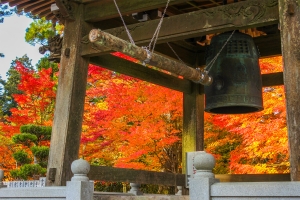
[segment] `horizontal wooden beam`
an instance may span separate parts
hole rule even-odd
[[[187,66],[185,63],[179,62],[161,55],[154,53],[147,49],[142,47],[137,46],[127,41],[121,39],[98,29],[92,29],[89,34],[89,39],[92,43],[100,48],[106,47],[114,51],[120,52],[126,55],[148,64],[176,75],[192,81],[196,83],[200,83],[203,85],[210,85],[213,79],[208,75],[207,71],[200,69],[196,69],[192,67]]]
[[[91,166],[90,172],[88,174],[89,180],[97,180],[119,182],[137,183],[146,184],[167,185],[172,186],[185,186],[185,174],[179,174],[159,172],[140,170],[127,169],[102,166]],[[216,178],[223,182],[259,182],[290,181],[290,174],[215,174]]]
[[[113,1],[102,3],[102,1],[98,1],[98,2],[87,4],[85,8],[85,13],[84,20],[88,21],[89,22],[94,22],[112,18],[118,17],[119,15],[115,5]],[[150,10],[166,6],[166,0],[153,0],[149,1],[141,0],[124,0],[122,1],[117,1],[118,6],[122,14],[122,15],[126,15],[138,12]],[[172,5],[186,2],[186,0],[170,0],[169,6],[170,5]]]
[[[159,54],[164,55],[175,60],[179,62],[177,56],[175,55],[177,54],[179,57],[186,65],[191,66],[195,66],[196,64],[198,54],[186,48],[180,46],[174,43],[175,44],[171,43],[170,42],[171,48],[177,53],[175,54],[174,53],[166,43],[162,44],[157,44],[155,50],[155,52]],[[85,36],[82,40],[82,44],[81,55],[85,57],[92,57],[104,55],[113,52],[107,48],[103,47],[104,48],[100,48],[92,43],[89,42],[88,37],[89,36]]]
[[[91,63],[105,68],[113,71],[133,77],[143,80],[165,87],[178,91],[187,93],[191,93],[191,81],[184,79],[180,79],[171,75],[163,73],[153,69],[148,68],[136,63],[108,54],[102,56],[89,58]]]
[[[172,173],[158,172],[139,170],[127,169],[102,166],[91,166],[90,172],[88,174],[89,179],[92,180],[98,180],[118,182],[126,182],[131,183],[150,184],[161,185],[174,186],[185,186],[185,175],[183,174],[176,174]]]
[[[272,34],[258,37],[253,38],[255,44],[258,48],[260,56],[260,58],[263,58],[275,56],[280,56],[281,54],[281,46],[280,33],[276,34]],[[205,50],[201,51],[203,52],[198,53],[198,60],[197,58],[198,63],[197,66],[204,66],[205,64]]]
[[[173,16],[165,18],[162,24],[158,39],[159,44],[160,43],[171,41],[176,41],[189,38],[197,37],[213,33],[223,32],[238,29],[245,29],[254,27],[265,26],[278,23],[279,19],[278,8],[278,1],[262,0],[259,1],[255,0],[249,0],[240,2],[193,12]],[[151,39],[159,21],[160,20],[153,20],[145,22],[129,25],[128,28],[136,44],[147,44]],[[122,39],[128,40],[127,33],[123,27],[116,28],[105,30],[107,32]],[[98,14],[100,13],[97,9]]]
[[[278,73],[262,74],[262,83],[263,87],[275,86],[282,85],[284,84],[283,79],[283,72],[276,72]]]

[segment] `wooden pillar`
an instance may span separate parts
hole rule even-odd
[[[290,172],[292,181],[300,181],[300,106],[299,102],[300,98],[300,36],[299,32],[300,28],[300,0],[279,0],[279,16],[280,20],[281,42],[282,52],[284,67],[283,72],[285,89],[286,101],[287,123],[290,154]]]
[[[204,150],[204,93],[204,89],[203,85],[192,83],[192,93],[189,94],[185,93],[183,95],[183,123],[182,146],[182,173],[186,173],[186,152],[199,151]]]
[[[74,20],[65,22],[64,36],[62,49],[62,53],[60,65],[58,87],[52,131],[50,150],[49,160],[48,164],[47,185],[55,185],[57,186],[66,185],[66,181],[69,181],[72,176],[71,167],[71,163],[78,158],[79,149],[82,126],[82,120],[84,105],[84,101],[86,89],[87,71],[89,59],[81,57],[81,38],[90,31],[91,27],[83,21],[83,4],[76,4],[72,4],[72,9],[74,16]]]

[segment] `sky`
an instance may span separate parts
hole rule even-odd
[[[6,56],[3,58],[0,57],[0,74],[3,79],[6,79],[6,73],[8,70],[12,61],[17,57],[22,57],[25,53],[32,61],[32,65],[35,66],[38,61],[43,55],[39,53],[38,49],[40,45],[33,46],[25,42],[25,35],[26,29],[33,20],[24,16],[12,15],[14,16],[6,17],[4,19],[4,23],[0,23],[0,53],[2,53]]]

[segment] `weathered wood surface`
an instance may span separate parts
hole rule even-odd
[[[48,173],[50,168],[56,168],[56,174],[54,182],[47,181],[47,185],[57,185],[55,186],[65,185],[73,175],[70,169],[71,163],[78,158],[81,131],[82,129],[82,120],[87,77],[87,70],[89,59],[80,57],[80,51],[81,39],[86,32],[85,31],[90,30],[90,26],[82,21],[83,9],[83,5],[78,6],[74,4],[74,13],[75,21],[66,21],[64,32],[64,36],[61,61],[59,73],[58,87],[56,101],[51,140],[50,151],[48,166]],[[69,48],[69,56],[67,56]]]
[[[286,99],[287,124],[288,130],[288,136],[290,152],[290,165],[291,181],[300,181],[300,124],[300,106],[299,102],[300,98],[300,72],[299,68],[300,64],[300,37],[299,33],[300,21],[300,8],[298,0],[279,0],[280,25],[282,46],[283,64],[284,69],[283,73],[285,89]]]
[[[88,176],[90,180],[106,181],[135,183],[148,184],[164,185],[173,186],[185,186],[185,174],[176,174],[172,173],[158,172],[139,170],[127,169],[102,166],[91,166],[90,172],[89,172]],[[222,182],[261,182],[290,181],[290,174],[217,174],[214,176]]]
[[[113,1],[105,1],[101,0],[94,3],[87,4],[85,8],[85,13],[84,20],[91,22],[99,21],[112,18],[118,17],[119,15]],[[149,1],[141,0],[124,0],[122,1],[117,1],[118,6],[122,14],[122,15],[126,15],[138,12],[155,9],[155,8],[164,7],[166,6],[166,0],[153,0]],[[178,4],[186,2],[186,0],[170,0],[169,6],[170,5]],[[88,0],[83,0],[86,1]]]
[[[277,73],[263,74],[262,75],[262,86],[264,87],[275,86],[282,85],[284,84],[283,77],[283,72],[275,72]]]
[[[202,71],[186,66],[185,64],[162,56],[155,53],[151,53],[151,52],[144,49],[112,35],[97,29],[92,29],[89,35],[89,39],[95,46],[99,46],[99,48],[107,47],[108,48],[115,51],[121,52],[127,55],[137,59],[148,64],[159,68],[175,74],[182,77],[192,81],[206,85],[211,85],[212,79],[209,75],[204,75]]]
[[[207,35],[207,34],[230,31],[237,29],[245,29],[254,27],[265,26],[278,23],[279,19],[278,10],[278,4],[277,0],[248,0],[232,4],[225,5],[188,13],[173,16],[165,18],[161,27],[158,39],[158,43],[162,43],[170,41],[174,41]],[[149,43],[158,24],[159,20],[153,20],[127,26],[136,44],[144,44]],[[116,28],[105,30],[105,31],[113,35],[122,39],[128,40],[128,36],[123,26]],[[100,5],[97,10],[103,10]],[[102,12],[97,11],[98,13]]]
[[[186,152],[200,151],[204,149],[204,93],[204,88],[202,85],[193,83],[192,86],[192,93],[189,94],[185,93],[183,95],[183,122],[182,145],[182,173],[186,173]]]
[[[91,166],[90,172],[88,174],[89,179],[92,180],[101,180],[105,181],[124,182],[134,183],[147,184],[166,185],[170,186],[184,186],[185,184],[185,175],[183,174],[166,173],[162,172],[158,172],[139,170],[117,168],[101,166]]]
[[[90,42],[87,34],[87,36],[83,37],[82,42],[82,46],[81,55],[85,57],[90,57],[99,56],[107,54],[111,52],[111,50],[106,47],[101,47],[97,46]],[[199,56],[204,57],[205,53],[199,55],[196,51],[190,50],[175,44],[170,43],[171,46],[183,62],[189,66],[191,66],[195,64],[198,59],[197,57]],[[155,53],[160,53],[168,57],[173,59],[178,60],[177,56],[174,53],[166,43],[164,44],[157,44],[155,48]],[[279,45],[280,47],[280,43],[279,41]]]
[[[188,80],[184,79],[180,79],[171,75],[155,70],[127,60],[108,54],[108,55],[101,56],[97,57],[93,57],[90,59],[90,63],[100,66],[113,71],[133,77],[149,82],[155,84],[175,90],[186,93],[191,93],[191,86],[192,82]]]

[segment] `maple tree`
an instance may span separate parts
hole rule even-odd
[[[182,154],[173,148],[173,145],[179,145],[182,128],[181,122],[182,110],[182,94],[166,88],[161,87],[136,79],[109,71],[96,66],[90,66],[89,69],[87,94],[83,126],[82,141],[82,154],[90,161],[113,166],[127,168],[154,170],[161,170],[162,166],[170,165],[164,169],[167,171],[178,171],[180,159],[175,162],[169,160],[174,158],[173,154]],[[174,164],[178,166],[174,168]]]
[[[15,134],[20,132],[20,127],[25,124],[46,125],[51,125],[52,123],[54,105],[56,80],[51,77],[52,69],[42,69],[37,72],[31,69],[24,67],[21,63],[17,62],[15,68],[16,72],[20,73],[20,80],[18,84],[18,89],[19,93],[12,95],[17,104],[17,107],[11,108],[11,116],[5,116],[1,123],[1,132],[0,136],[3,137],[3,144],[0,145],[0,152],[6,152],[0,155],[8,155],[0,158],[0,163],[8,163],[6,164],[2,164],[2,168],[7,171],[8,170],[14,168],[12,163],[16,163],[12,160],[13,156],[13,153],[21,148],[16,148],[16,145],[12,142],[12,138]],[[46,147],[49,143],[45,143]],[[24,149],[22,146],[21,149]],[[28,149],[26,152],[28,153]],[[10,157],[10,159],[6,158]]]
[[[230,152],[228,159],[228,172],[233,173],[289,173],[289,158],[287,132],[284,90],[284,86],[276,86],[263,88],[264,110],[260,112],[250,114],[234,115],[212,115],[208,117],[211,123],[217,127],[230,132],[232,136],[240,138],[240,144],[234,147]],[[273,57],[275,58],[261,59],[260,64],[262,73],[268,73],[282,71],[282,66],[281,57]],[[209,150],[213,152],[218,146],[221,141],[217,143],[209,145]],[[231,141],[229,139],[223,142]]]
[[[88,77],[81,145],[81,155],[94,164],[138,169],[180,172],[181,162],[182,105],[182,93],[158,86],[104,69],[97,66],[89,65]],[[263,88],[264,102],[265,109],[258,113],[243,115],[212,115],[205,112],[205,144],[206,150],[212,153],[217,159],[216,173],[275,173],[288,172],[288,154],[283,86]],[[6,116],[2,125],[0,152],[12,152],[8,154],[1,154],[0,163],[2,168],[13,168],[14,164],[13,160],[4,155],[11,155],[14,150],[14,145],[10,139],[14,134],[19,132],[20,126],[26,124],[51,125],[52,121],[55,96],[55,88],[56,80],[51,68],[47,69],[41,69],[36,72],[17,63],[16,69],[20,74],[20,82],[17,88],[23,93],[13,95],[18,107],[11,109],[11,116]],[[260,60],[262,73],[269,73],[282,70],[281,57]],[[8,162],[2,162],[5,158]],[[116,55],[122,57],[121,53]],[[126,59],[132,59],[125,56]]]

